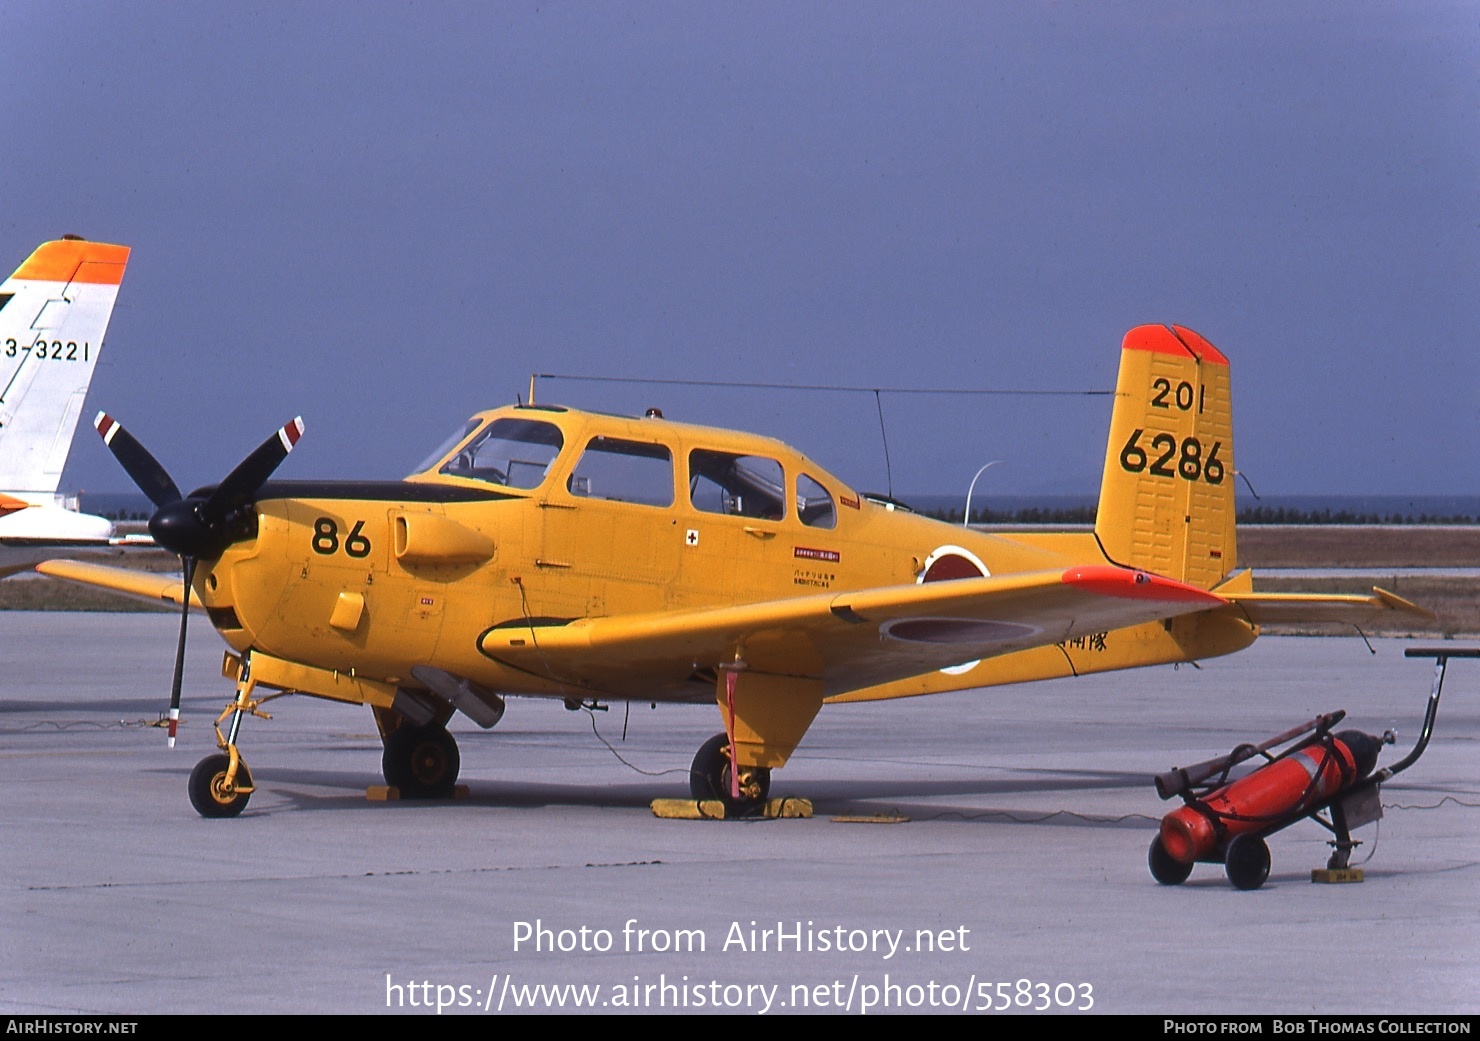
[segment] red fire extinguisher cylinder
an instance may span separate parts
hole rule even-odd
[[[1160,841],[1168,857],[1185,865],[1207,857],[1223,842],[1243,833],[1265,831],[1304,814],[1311,808],[1367,776],[1375,767],[1382,740],[1351,729],[1307,745],[1238,780],[1202,799],[1166,814],[1160,826]]]

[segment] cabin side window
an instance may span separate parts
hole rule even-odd
[[[798,474],[796,485],[798,515],[804,525],[822,529],[833,529],[836,525],[836,513],[832,496],[824,486],[806,474]]]
[[[609,437],[596,437],[590,441],[566,484],[571,494],[580,497],[664,507],[672,505],[674,500],[673,466],[671,452],[663,445],[628,441]]]
[[[563,436],[559,428],[550,423],[534,420],[502,418],[493,422],[441,468],[440,474],[470,478],[517,489],[533,489],[542,483],[563,445]]]
[[[778,521],[785,515],[784,471],[780,463],[771,458],[696,449],[689,456],[689,495],[693,508],[702,512]]]

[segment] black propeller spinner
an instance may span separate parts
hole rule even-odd
[[[100,411],[93,422],[101,437],[136,485],[150,498],[156,508],[147,525],[157,544],[181,557],[183,578],[180,628],[172,682],[168,732],[168,747],[174,747],[178,720],[190,596],[197,560],[219,556],[229,545],[243,537],[243,528],[237,523],[243,512],[251,507],[256,494],[301,438],[305,427],[300,416],[283,426],[241,462],[208,496],[183,497],[174,481],[156,459],[112,417]]]

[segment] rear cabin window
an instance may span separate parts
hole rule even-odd
[[[836,514],[832,497],[825,487],[806,474],[799,474],[797,478],[797,503],[798,515],[804,525],[822,529],[833,529],[836,524]]]
[[[441,468],[443,474],[471,478],[516,489],[532,489],[541,484],[563,446],[563,435],[558,427],[542,421],[510,418],[502,418],[493,422]]]
[[[665,446],[597,436],[589,442],[568,482],[568,490],[574,496],[663,507],[672,505],[674,498],[674,479],[671,453]]]
[[[694,509],[704,512],[768,520],[780,520],[785,514],[784,472],[780,463],[770,458],[694,449],[689,456],[690,500]]]

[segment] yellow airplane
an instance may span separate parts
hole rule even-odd
[[[859,493],[789,446],[758,435],[669,422],[656,412],[635,419],[530,403],[477,414],[402,483],[270,482],[269,477],[304,432],[300,419],[280,429],[219,484],[183,497],[161,465],[106,414],[96,424],[121,464],[158,507],[149,527],[158,543],[182,556],[184,581],[72,561],[45,562],[37,570],[183,607],[171,711],[177,713],[185,611],[199,602],[229,646],[225,670],[237,691],[216,724],[221,753],[202,760],[190,778],[191,801],[203,816],[237,815],[254,789],[237,744],[242,720],[271,698],[294,692],[372,707],[384,743],[384,779],[412,798],[451,795],[460,757],[445,723],[459,710],[485,728],[499,721],[507,695],[555,697],[573,704],[608,700],[718,703],[724,730],[701,747],[691,767],[691,795],[722,800],[731,814],[756,810],[824,703],[894,698],[1206,658],[1247,647],[1268,620],[1364,620],[1387,611],[1426,613],[1387,592],[1345,596],[1254,593],[1250,573],[1236,568],[1233,446],[1227,358],[1199,335],[1182,327],[1141,326],[1125,336],[1095,531],[985,534],[931,520]]]

